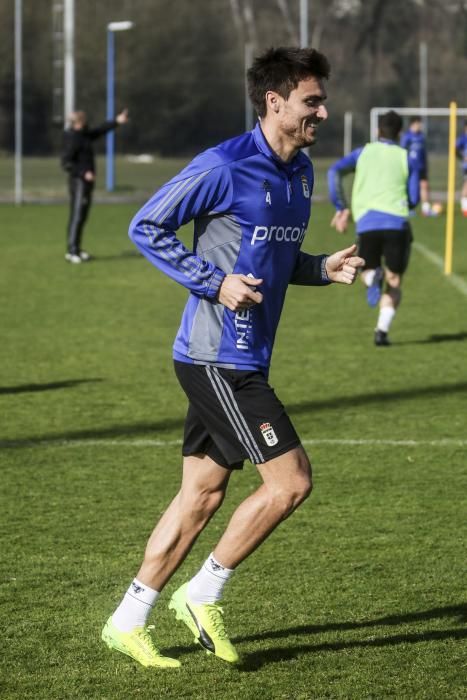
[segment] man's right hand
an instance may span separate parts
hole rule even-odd
[[[83,176],[85,181],[89,182],[93,182],[95,178],[95,176],[93,172],[91,171],[86,171]]]
[[[263,299],[263,295],[254,288],[261,284],[264,280],[251,277],[241,274],[227,274],[220,286],[217,300],[232,311],[238,311],[250,308],[255,305],[261,303]]]

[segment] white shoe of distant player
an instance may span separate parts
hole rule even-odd
[[[90,260],[91,259],[91,255],[88,252],[84,251],[80,251],[79,256],[82,262],[86,262]]]
[[[71,263],[75,264],[79,264],[83,261],[79,255],[70,253],[66,253],[65,256],[65,260]]]

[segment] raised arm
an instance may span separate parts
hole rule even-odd
[[[120,125],[126,124],[128,121],[128,109],[124,109],[112,120],[108,120],[104,122],[96,127],[90,128],[88,130],[88,134],[90,138],[94,140],[105,134],[110,131],[116,129]]]

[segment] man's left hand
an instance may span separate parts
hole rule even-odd
[[[331,281],[346,284],[351,284],[355,281],[359,268],[363,267],[365,263],[364,259],[355,255],[357,248],[355,244],[350,247],[330,255],[327,259],[325,264],[326,268],[326,273]]]

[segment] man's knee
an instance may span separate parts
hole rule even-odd
[[[267,484],[270,494],[272,507],[280,511],[284,518],[291,514],[295,509],[309,497],[313,489],[311,464],[304,450],[300,449],[293,456],[293,464],[287,463],[290,459],[290,455],[284,462],[284,478]]]
[[[190,515],[192,520],[195,522],[203,523],[211,517],[216,512],[223,502],[225,494],[225,489],[198,488],[200,489],[193,488],[189,490],[182,489],[181,496],[184,512]]]

